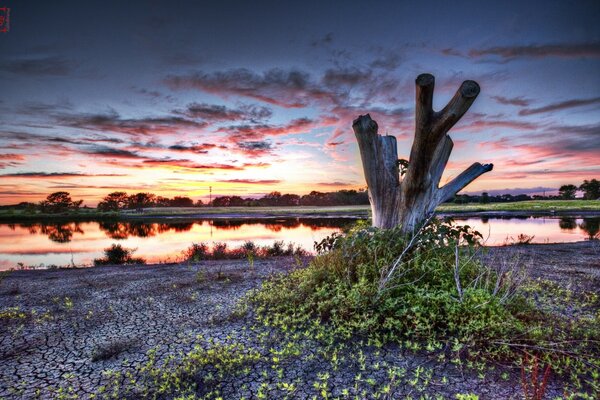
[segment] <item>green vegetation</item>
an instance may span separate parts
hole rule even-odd
[[[447,203],[439,206],[437,211],[443,213],[465,213],[494,211],[517,211],[539,213],[558,212],[556,213],[567,212],[590,211],[600,211],[600,200],[534,200],[532,201],[526,201],[502,203],[474,204],[453,204]]]
[[[56,213],[46,213],[34,208],[0,208],[0,220],[10,221],[45,220],[61,220],[76,221],[144,219],[150,220],[166,216],[172,217],[191,218],[203,217],[208,218],[240,218],[255,217],[324,216],[348,216],[367,217],[370,213],[370,206],[363,205],[353,206],[303,206],[269,207],[179,207],[158,208],[154,207],[139,210],[126,210],[103,212],[96,209],[84,208]],[[439,206],[437,211],[443,213],[468,213],[498,211],[548,214],[557,213],[580,212],[600,212],[600,200],[533,200],[527,201],[496,203],[474,203],[460,204],[446,203]]]
[[[308,253],[300,247],[290,243],[286,244],[282,241],[275,241],[271,246],[257,246],[253,241],[248,241],[238,248],[228,248],[226,243],[220,242],[214,243],[212,249],[205,243],[195,243],[182,252],[183,260],[189,262],[196,262],[204,260],[242,259],[247,258],[251,266],[255,257],[292,256],[306,256]]]
[[[142,258],[136,258],[132,257],[132,256],[136,249],[128,249],[124,247],[119,244],[114,244],[104,250],[105,256],[106,257],[102,258],[94,259],[94,266],[109,265],[114,265],[137,264],[145,264],[145,260]]]
[[[467,227],[453,227],[439,222],[428,226],[412,238],[403,237],[397,229],[387,230],[359,227],[355,228],[346,236],[335,240],[330,251],[314,259],[308,267],[268,281],[252,296],[259,318],[267,325],[286,331],[303,331],[305,335],[318,338],[329,347],[340,341],[364,337],[371,343],[398,342],[414,350],[427,348],[443,357],[451,356],[456,363],[490,365],[494,361],[511,362],[518,367],[525,356],[533,355],[565,380],[568,392],[589,393],[591,399],[600,394],[600,340],[600,312],[565,315],[556,311],[563,296],[523,285],[523,278],[516,269],[487,267],[476,256],[478,234]]]

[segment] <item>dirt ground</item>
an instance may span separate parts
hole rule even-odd
[[[0,399],[55,398],[60,390],[70,390],[80,398],[88,398],[106,383],[105,371],[110,369],[137,373],[135,366],[148,360],[148,350],[156,348],[158,359],[191,350],[198,335],[224,343],[242,343],[269,356],[269,348],[256,343],[256,332],[249,328],[253,323],[251,315],[237,316],[234,308],[246,293],[272,273],[289,271],[299,261],[288,258],[255,260],[253,268],[244,260],[208,261],[193,265],[114,266],[79,269],[13,271],[0,280]],[[279,378],[297,382],[297,387],[289,398],[311,398],[321,392],[317,384],[326,370],[330,392],[343,397],[345,388],[351,388],[352,398],[378,385],[389,383],[389,377],[380,365],[394,366],[407,371],[407,378],[395,387],[392,398],[411,396],[415,398],[426,394],[454,398],[457,393],[477,393],[481,399],[504,399],[522,397],[518,370],[489,372],[483,377],[472,371],[391,345],[380,348],[355,343],[347,347],[347,352],[364,354],[359,365],[349,357],[334,370],[320,360],[319,349],[313,344],[304,346],[301,355],[283,362]],[[577,243],[533,245],[493,248],[484,256],[491,259],[503,255],[517,258],[533,278],[541,277],[576,290],[600,291],[600,243],[589,241]],[[268,366],[256,364],[246,376],[223,377],[213,384],[225,398],[258,398],[262,386],[273,388],[268,398],[283,397]],[[429,371],[429,383],[422,387],[413,385],[414,371]],[[550,385],[549,394],[560,395],[559,389]],[[277,334],[269,339],[277,347]],[[356,375],[363,376],[357,384]]]

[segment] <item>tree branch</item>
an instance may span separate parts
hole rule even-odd
[[[353,129],[358,142],[363,166],[364,173],[368,187],[377,187],[377,175],[375,172],[380,161],[378,147],[378,126],[376,122],[370,118],[370,114],[361,115],[353,121]]]
[[[437,190],[440,181],[451,153],[453,146],[453,142],[451,138],[446,134],[438,145],[434,153],[430,169],[431,179],[431,183],[433,190]]]
[[[468,110],[480,92],[480,86],[474,81],[468,80],[463,82],[459,89],[443,110],[435,113],[435,118],[436,120],[432,129],[438,137],[448,132]]]
[[[458,192],[468,185],[470,183],[481,175],[492,170],[493,168],[493,164],[481,164],[477,162],[471,165],[470,167],[440,189],[438,193],[438,204],[440,204],[454,196]]]
[[[435,79],[433,75],[425,73],[418,76],[415,81],[416,87],[416,108],[415,112],[416,130],[418,132],[425,132],[427,127],[430,123],[433,115],[433,109],[432,107]]]

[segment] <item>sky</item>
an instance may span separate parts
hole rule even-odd
[[[0,7],[10,7],[10,30],[0,34],[0,204],[42,200],[50,192],[64,191],[92,206],[110,191],[149,192],[168,197],[179,195],[206,200],[210,186],[214,195],[257,196],[274,191],[300,194],[366,187],[352,124],[357,115],[368,113],[378,122],[380,133],[398,137],[399,158],[408,158],[414,130],[414,79],[425,71],[437,77],[433,109],[441,109],[465,79],[478,81],[482,93],[461,121],[449,132],[455,144],[442,184],[476,161],[496,166],[465,189],[468,193],[536,193],[555,191],[561,185],[600,177],[600,1],[460,1],[456,2],[372,1],[62,1],[0,0]]]

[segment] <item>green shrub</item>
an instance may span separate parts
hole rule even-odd
[[[457,227],[436,220],[412,238],[402,235],[399,229],[380,230],[359,224],[344,237],[336,237],[334,243],[326,242],[332,250],[315,258],[308,267],[268,281],[252,297],[265,318],[278,324],[303,324],[315,318],[333,324],[336,332],[346,337],[359,333],[398,338],[455,338],[472,343],[481,343],[485,339],[505,335],[508,331],[520,329],[520,323],[509,310],[515,297],[503,297],[503,288],[496,289],[499,278],[496,272],[482,265],[473,255],[474,247],[462,247],[458,254],[458,276],[464,287],[457,286],[455,273],[457,244],[470,244],[474,246],[481,235],[468,227]]]
[[[104,249],[105,257],[103,258],[94,259],[94,265],[98,266],[103,265],[113,265],[136,264],[145,264],[145,260],[142,258],[136,258],[132,257],[132,256],[136,249],[129,249],[124,247],[119,244],[113,244],[108,248]]]

